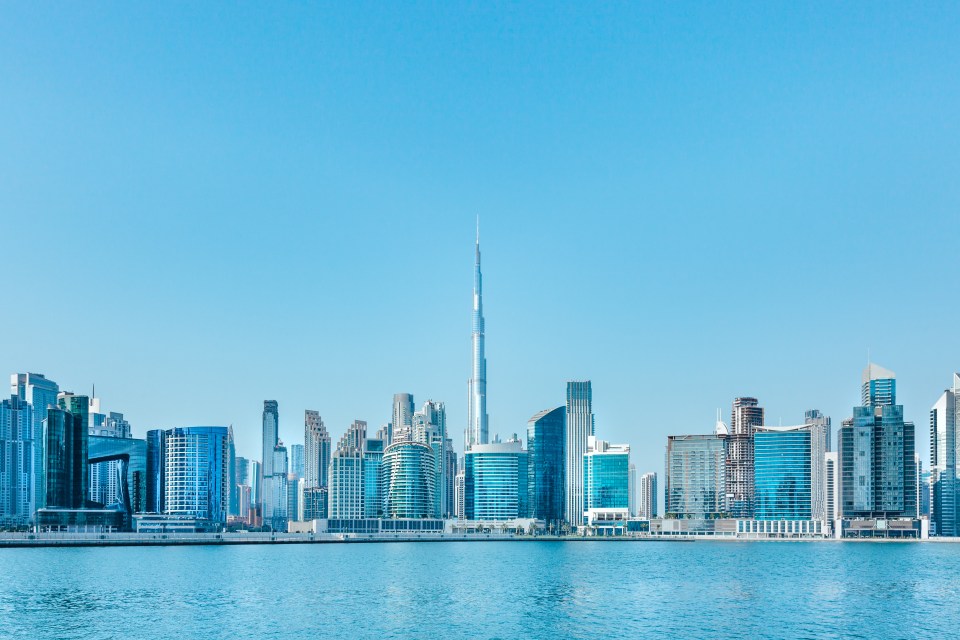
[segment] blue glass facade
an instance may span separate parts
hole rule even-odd
[[[529,505],[529,516],[544,521],[548,527],[552,524],[557,525],[564,519],[565,493],[565,458],[566,408],[562,406],[555,409],[542,411],[535,415],[528,421],[527,430],[528,463],[527,486]]]
[[[229,432],[227,427],[213,427],[202,426],[168,429],[164,438],[164,514],[186,516],[218,523],[226,523],[229,505],[230,478],[229,473]]]
[[[754,452],[755,520],[809,520],[811,516],[811,433],[808,427],[795,427],[784,430],[757,428],[754,435]]]
[[[380,439],[367,439],[363,456],[363,470],[364,486],[363,490],[364,518],[380,518],[383,514],[382,465],[384,454],[384,442]]]
[[[724,438],[714,435],[690,435],[686,436],[669,436],[666,457],[666,469],[665,508],[667,517],[677,518],[712,519],[727,516],[725,497],[726,481],[726,443]]]
[[[587,512],[596,511],[623,511],[626,516],[629,511],[629,447],[625,445],[612,445],[591,436],[589,441],[588,450],[583,459],[584,495],[584,522],[588,521]]]
[[[501,521],[527,517],[528,509],[527,493],[528,481],[528,467],[527,452],[523,450],[520,441],[474,445],[464,456],[464,506],[465,518],[469,520]]]
[[[383,517],[388,518],[433,518],[435,481],[433,449],[426,444],[415,442],[398,442],[388,446],[383,455],[382,469],[383,505]]]

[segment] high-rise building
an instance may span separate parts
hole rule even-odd
[[[455,517],[459,520],[465,519],[465,471],[459,467],[455,477],[454,491],[455,511]]]
[[[527,454],[518,438],[503,443],[475,444],[464,454],[464,513],[467,520],[501,521],[527,517],[528,509],[527,501],[528,471]]]
[[[594,432],[594,418],[592,410],[592,389],[590,381],[567,381],[565,420],[566,435],[565,440],[565,520],[575,527],[582,522],[584,503],[583,456],[587,451],[588,439]]]
[[[854,407],[852,418],[844,421],[840,431],[838,451],[841,469],[842,512],[845,518],[915,518],[917,511],[914,424],[903,420],[903,406],[896,404],[896,382],[894,373],[871,363],[863,370],[862,391],[863,406]]]
[[[93,502],[110,508],[122,510],[124,514],[124,529],[131,529],[133,522],[133,514],[147,512],[147,444],[146,440],[124,437],[88,435],[88,459],[91,470],[99,465],[101,469],[105,467],[115,474],[108,484],[102,477],[98,478],[100,489],[95,493],[91,484],[91,496],[96,494],[97,498],[90,497]]]
[[[726,437],[719,435],[668,436],[666,456],[665,512],[667,517],[678,518],[709,519],[726,517],[728,513],[726,507]]]
[[[814,425],[785,426],[758,426],[754,427],[754,511],[756,520],[810,520],[812,487],[811,432]],[[819,451],[821,459],[825,452]]]
[[[809,428],[811,440],[811,519],[825,522],[830,520],[827,511],[825,488],[825,454],[831,450],[830,444],[832,439],[831,424],[831,419],[820,411],[816,409],[805,411],[804,422]]]
[[[292,444],[290,447],[290,472],[297,476],[298,479],[304,477],[305,471],[305,452],[304,445],[298,444]]]
[[[147,445],[147,451],[146,472],[147,476],[146,485],[146,505],[145,512],[160,514],[165,511],[165,476],[164,469],[166,458],[166,446],[165,442],[167,431],[160,429],[148,431],[146,435]]]
[[[748,397],[739,397],[734,400],[731,414],[730,431],[727,441],[727,470],[726,475],[728,508],[732,517],[749,518],[753,516],[754,482],[753,456],[754,452],[753,431],[755,427],[764,424],[764,409],[760,407],[756,398]]]
[[[433,451],[434,475],[434,516],[440,518],[449,517],[453,514],[454,482],[456,470],[456,455],[453,450],[452,440],[447,436],[445,403],[427,400],[420,411],[413,414],[412,423],[413,441],[429,445]]]
[[[268,477],[274,475],[273,464],[273,453],[279,439],[278,434],[279,417],[278,416],[278,403],[274,400],[265,400],[262,415],[262,465],[261,472],[264,477]]]
[[[196,426],[165,430],[163,438],[148,439],[148,444],[162,441],[164,448],[163,474],[164,514],[189,517],[208,521],[215,524],[225,524],[228,515],[230,484],[229,463],[230,429],[220,426]]]
[[[362,465],[366,434],[366,422],[355,420],[338,442],[337,447],[332,456],[329,476],[328,511],[329,519],[360,519],[364,517],[364,506],[363,495],[364,481]]]
[[[960,536],[960,521],[957,516],[960,511],[960,467],[958,467],[958,456],[960,425],[960,373],[953,373],[952,387],[944,391],[930,410],[930,475],[931,497],[930,511],[931,533],[943,536]]]
[[[378,518],[383,516],[384,510],[383,481],[381,471],[384,458],[384,444],[382,440],[371,438],[365,440],[362,467],[364,482],[363,490],[364,518]]]
[[[409,441],[413,440],[412,427],[413,416],[415,411],[413,394],[408,393],[398,393],[393,396],[392,418],[392,422],[390,423],[389,442],[400,441]]]
[[[629,462],[630,446],[623,444],[610,444],[591,435],[588,440],[588,448],[583,457],[584,499],[583,524],[592,524],[599,521],[626,520],[629,516]]]
[[[435,512],[434,493],[435,489],[434,450],[422,442],[400,441],[388,446],[382,456],[381,479],[383,490],[383,518],[424,518],[433,517]]]
[[[562,406],[554,409],[548,409],[539,412],[528,420],[527,429],[528,471],[527,477],[530,517],[542,520],[548,528],[552,526],[558,529],[565,516],[565,468],[566,408]]]
[[[636,517],[638,512],[637,503],[638,496],[637,493],[637,472],[635,464],[630,463],[629,468],[628,497],[629,513],[630,517]]]
[[[86,507],[89,477],[88,466],[88,397],[62,392],[57,396],[57,408],[48,407],[43,433],[43,462],[42,485],[37,491],[37,509],[48,508],[82,509]]]
[[[272,459],[273,474],[270,476],[271,482],[264,487],[269,487],[270,493],[265,496],[264,502],[263,519],[264,525],[269,524],[273,531],[286,531],[289,518],[288,509],[290,501],[289,462],[289,457],[287,449],[279,439],[277,444],[274,448]]]
[[[331,454],[331,439],[318,412],[308,409],[305,413],[304,479],[308,488],[328,486],[328,476]]]
[[[824,455],[824,478],[825,512],[825,518],[832,526],[837,519],[841,517],[840,510],[841,499],[840,496],[840,480],[838,452],[827,451]]]
[[[25,526],[33,521],[35,510],[35,484],[37,476],[34,467],[36,460],[35,449],[37,445],[32,407],[15,393],[11,398],[0,403],[0,525],[19,527]]]
[[[36,509],[42,505],[43,498],[39,493],[43,491],[44,455],[44,445],[43,430],[49,408],[56,408],[59,391],[59,385],[41,374],[31,373],[11,374],[11,395],[17,395],[19,399],[32,407],[32,415],[34,442],[34,458],[33,467],[34,471],[32,503]]]
[[[658,491],[657,474],[654,472],[649,472],[642,475],[639,482],[639,504],[638,515],[643,518],[655,518],[658,514]]]
[[[478,222],[476,243],[473,298],[472,329],[472,363],[471,376],[468,382],[468,422],[465,440],[465,450],[476,444],[485,444],[489,442],[489,434],[486,393],[485,329],[482,302],[482,289],[481,258],[479,240],[479,224]]]

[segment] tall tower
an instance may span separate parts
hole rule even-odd
[[[584,485],[584,465],[583,456],[587,451],[588,439],[594,432],[594,420],[592,410],[592,390],[591,381],[567,381],[565,421],[565,519],[571,526],[579,526],[583,525]]]
[[[489,443],[488,430],[488,418],[486,404],[486,370],[484,324],[482,305],[482,286],[481,263],[479,243],[479,223],[478,221],[476,242],[472,324],[472,371],[468,386],[468,423],[465,441],[465,450],[474,444],[485,444]]]
[[[726,482],[727,506],[733,518],[751,518],[753,514],[754,488],[754,428],[764,424],[764,411],[755,397],[737,397],[733,402],[728,440],[728,446]]]

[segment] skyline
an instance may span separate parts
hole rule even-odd
[[[710,433],[718,407],[726,420],[734,396],[757,397],[771,424],[795,424],[813,407],[840,423],[859,402],[859,375],[867,356],[897,373],[899,398],[918,430],[918,454],[928,464],[928,412],[960,363],[954,332],[960,304],[949,295],[956,266],[960,105],[957,7],[933,4],[914,7],[739,8],[562,8],[548,15],[527,7],[446,8],[307,8],[224,16],[205,6],[127,11],[4,7],[0,41],[1,115],[11,124],[0,138],[0,222],[7,238],[8,304],[31,315],[2,314],[3,362],[8,372],[38,371],[79,394],[96,384],[105,409],[125,413],[139,438],[150,428],[233,423],[241,456],[257,457],[263,399],[278,400],[282,441],[300,442],[305,408],[317,410],[335,439],[357,418],[376,428],[388,419],[394,392],[445,402],[456,449],[467,416],[464,384],[469,377],[470,250],[477,213],[483,218],[490,435],[520,433],[535,412],[563,405],[565,380],[592,380],[597,430],[608,441],[629,443],[638,472],[662,469],[667,434]]]

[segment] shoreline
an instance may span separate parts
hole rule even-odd
[[[115,533],[111,534],[23,533],[19,534],[0,534],[0,548],[35,548],[130,547],[270,545],[310,544],[442,543],[447,542],[524,542],[577,543],[595,542],[612,543],[651,542],[677,542],[681,543],[704,542],[749,543],[761,542],[784,543],[807,543],[816,542],[839,543],[851,542],[898,543],[960,543],[960,538],[847,538],[841,539],[817,537],[745,537],[704,535],[664,536],[658,535],[636,536],[539,536],[500,534],[427,534],[411,535],[244,533],[160,534]]]

